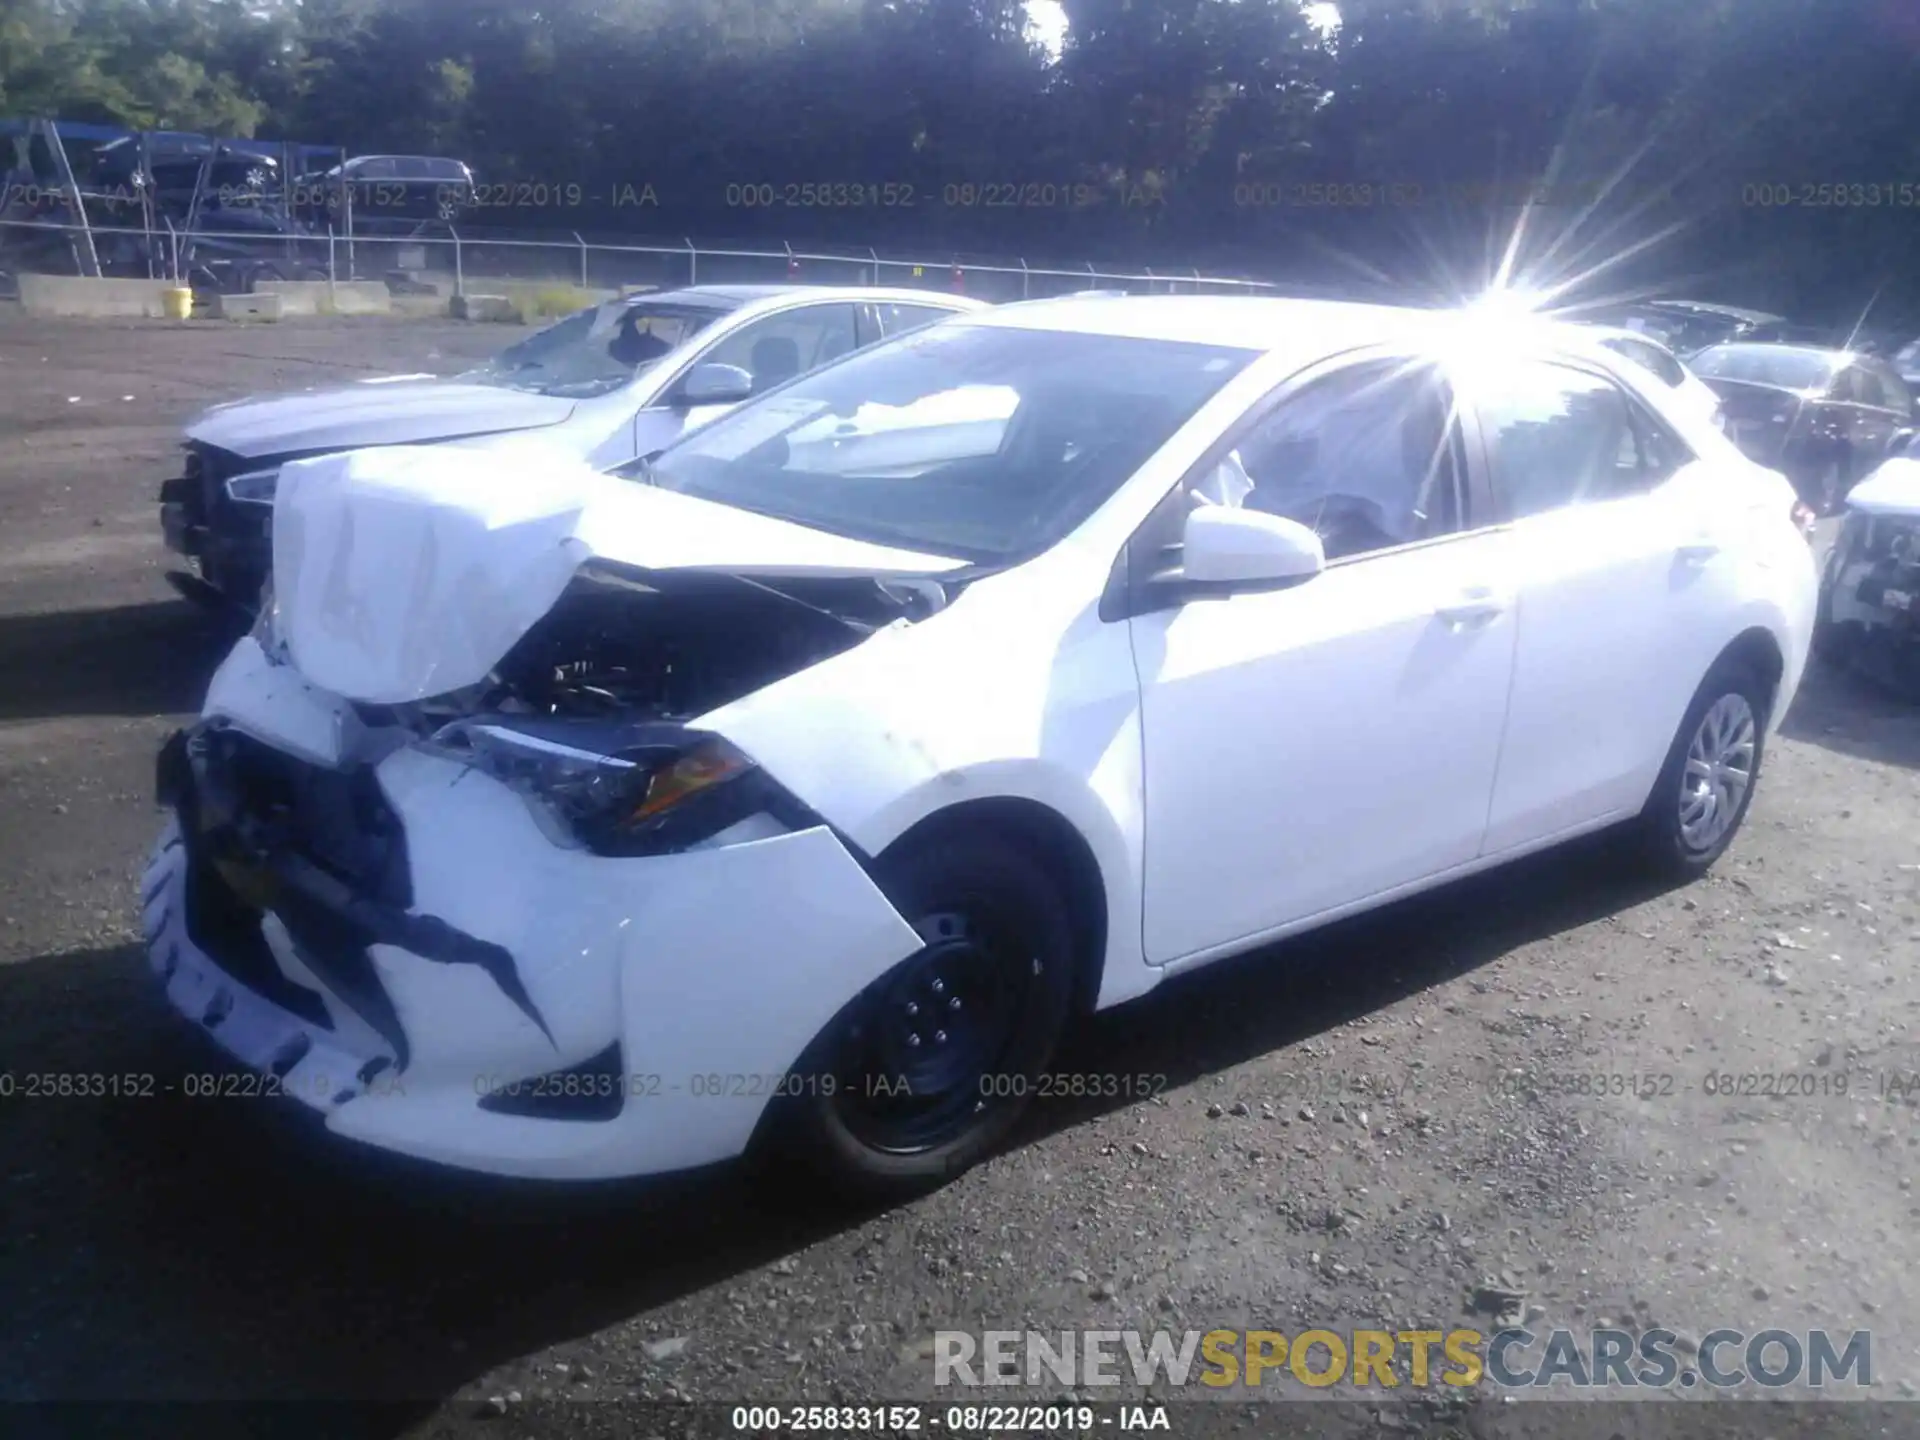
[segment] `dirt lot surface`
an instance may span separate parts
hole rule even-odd
[[[1077,1033],[1061,1072],[1165,1077],[1152,1099],[1048,1101],[1009,1152],[922,1203],[880,1214],[801,1213],[732,1176],[548,1197],[466,1184],[345,1151],[270,1100],[186,1098],[176,1083],[212,1060],[159,1003],[136,945],[135,877],[159,821],[150,796],[154,749],[197,701],[225,641],[166,587],[154,497],[189,413],[217,400],[383,371],[450,370],[502,343],[500,332],[438,324],[31,324],[0,307],[0,1052],[11,1098],[0,1098],[0,1400],[387,1400],[395,1409],[335,1416],[315,1431],[334,1435],[656,1433],[588,1400],[950,1401],[932,1385],[931,1334],[941,1328],[1495,1328],[1473,1297],[1542,1331],[1614,1321],[1631,1327],[1872,1330],[1874,1399],[1902,1400],[1920,1379],[1920,1138],[1913,1126],[1920,1073],[1920,716],[1816,669],[1784,726],[1743,839],[1711,879],[1678,892],[1646,889],[1594,845],[1542,858],[1180,982]],[[27,1096],[28,1076],[159,1076],[147,1098]],[[1484,1429],[1499,1406],[1476,1401],[1393,1419],[1410,1427]],[[225,1409],[192,1412],[194,1435],[290,1432]],[[83,1412],[13,1412],[76,1434]],[[113,1429],[136,1435],[169,1412],[145,1408]],[[1870,1433],[1916,1433],[1903,1406]]]

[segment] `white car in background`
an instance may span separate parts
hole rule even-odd
[[[1177,974],[1604,827],[1626,825],[1650,862],[1681,878],[1703,873],[1733,841],[1807,657],[1817,582],[1784,479],[1755,469],[1659,379],[1567,326],[1303,300],[1091,296],[1005,307],[933,326],[799,378],[690,435],[628,481],[556,456],[541,467],[447,446],[376,449],[287,465],[277,498],[274,601],[216,674],[200,721],[168,742],[159,765],[168,817],[143,888],[149,955],[175,1009],[346,1137],[460,1167],[553,1179],[671,1172],[753,1152],[797,1155],[839,1184],[895,1192],[934,1184],[984,1156],[1043,1087],[1063,1026]],[[1120,1055],[1081,1092],[1144,1094]]]
[[[174,578],[188,596],[252,608],[269,567],[272,505],[280,469],[288,460],[372,446],[431,443],[490,445],[507,436],[533,440],[607,469],[664,448],[679,436],[797,374],[913,328],[983,308],[982,301],[922,290],[878,287],[706,285],[625,296],[575,313],[506,347],[489,361],[456,377],[396,376],[321,390],[246,399],[214,407],[188,425],[180,474],[161,487],[162,532],[169,547],[194,561],[199,575]]]

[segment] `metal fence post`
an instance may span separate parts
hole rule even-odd
[[[697,250],[692,241],[689,237],[683,237],[688,252],[689,262],[688,282],[689,286],[697,285]]]
[[[572,233],[576,242],[580,247],[580,284],[582,289],[586,289],[588,285],[588,254],[586,244],[577,231]]]
[[[1021,271],[1022,287],[1022,300],[1030,298],[1030,272],[1024,258],[1019,258],[1019,263]]]
[[[464,298],[464,276],[462,243],[456,228],[450,223],[448,227],[454,248],[455,280],[455,297]]]
[[[876,251],[869,246],[869,253],[873,263],[872,270],[871,284],[877,287],[880,283],[881,263]]]
[[[336,261],[336,237],[333,223],[329,221],[327,229],[327,266],[328,278],[330,285],[336,282],[337,278]]]

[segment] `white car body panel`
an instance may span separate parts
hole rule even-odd
[[[183,931],[179,836],[163,833],[143,893],[150,952],[174,1003],[244,1063],[265,1068],[297,1041],[309,1046],[284,1083],[342,1134],[432,1160],[510,1174],[578,1179],[683,1168],[738,1155],[759,1123],[769,1090],[716,1097],[693,1088],[705,1074],[780,1076],[849,999],[921,945],[862,867],[923,822],[972,803],[1037,807],[1076,835],[1097,869],[1107,922],[1093,1003],[1119,1004],[1178,972],[1536,849],[1639,808],[1700,678],[1723,649],[1756,627],[1773,636],[1783,658],[1776,727],[1802,676],[1816,596],[1812,556],[1788,517],[1792,492],[1626,359],[1562,331],[1515,332],[1599,367],[1666,418],[1700,458],[1652,492],[1341,560],[1293,587],[1102,619],[1114,562],[1136,529],[1253,404],[1293,376],[1378,353],[1468,353],[1487,338],[1448,317],[1323,303],[1160,299],[1046,302],[985,313],[974,324],[1239,344],[1263,349],[1066,539],[1026,562],[974,579],[927,618],[896,622],[687,722],[734,745],[819,819],[777,834],[729,832],[677,853],[617,860],[555,842],[522,795],[471,767],[409,742],[373,756],[374,777],[406,834],[415,909],[512,952],[539,1023],[480,970],[375,945],[372,959],[414,1045],[405,1072],[345,1102],[336,1093],[392,1048],[348,1011],[328,1033],[226,976]],[[274,621],[288,664],[243,640],[216,675],[204,713],[311,764],[338,765],[369,742],[356,706],[439,698],[483,679],[591,560],[662,576],[689,569],[756,577],[927,578],[960,569],[956,559],[856,541],[604,475],[539,445],[391,448],[288,466],[277,498]],[[476,1087],[577,1065],[618,1040],[627,1072],[659,1083],[606,1123],[572,1124],[481,1111]],[[941,422],[964,447],[1000,421],[988,405]],[[267,927],[281,970],[318,986],[287,933]],[[795,418],[778,394],[757,404],[771,434]]]
[[[1722,530],[1725,507],[1688,507],[1680,492],[1690,478],[1683,472],[1656,492],[1528,517],[1514,524],[1519,562],[1518,644],[1506,738],[1488,821],[1487,847],[1495,851],[1638,811],[1702,676],[1725,643],[1712,621],[1736,609],[1738,581]]]
[[[1847,494],[1848,507],[1873,515],[1900,516],[1920,515],[1920,459],[1897,457],[1882,463],[1871,475],[1854,486]]]
[[[1148,817],[1144,919],[1146,956],[1154,964],[1178,960],[1471,861],[1479,855],[1500,749],[1514,649],[1511,536],[1491,530],[1336,563],[1307,586],[1157,612],[1130,621],[1141,687]]]

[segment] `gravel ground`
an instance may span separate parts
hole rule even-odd
[[[186,416],[206,402],[379,371],[451,370],[501,344],[501,332],[441,323],[327,322],[247,328],[147,323],[35,324],[0,306],[0,1063],[16,1086],[0,1104],[0,1400],[382,1400],[394,1408],[328,1420],[333,1435],[647,1433],[584,1401],[952,1400],[932,1385],[930,1336],[939,1328],[1494,1328],[1487,1307],[1552,1326],[1872,1330],[1875,1399],[1902,1400],[1920,1379],[1920,1199],[1915,1196],[1920,926],[1920,725],[1913,712],[1817,670],[1785,724],[1743,839],[1711,879],[1680,891],[1649,890],[1587,843],[1197,975],[1082,1027],[1059,1069],[1166,1077],[1153,1099],[1047,1102],[1009,1152],[929,1199],[881,1214],[808,1213],[730,1174],[553,1196],[462,1182],[329,1145],[281,1105],[257,1100],[22,1098],[31,1074],[184,1076],[211,1061],[156,1002],[135,945],[135,875],[158,820],[150,798],[153,751],[197,699],[225,640],[167,589],[153,497]],[[1820,1076],[1810,1095],[1708,1094],[1719,1074]],[[1431,1423],[1486,1432],[1498,1407],[1470,1404]],[[242,1411],[200,1410],[193,1434],[243,1433]]]

